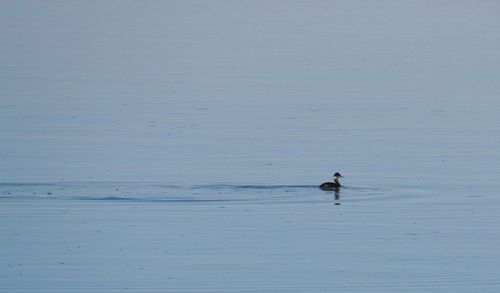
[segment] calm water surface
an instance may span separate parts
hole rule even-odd
[[[359,1],[247,1],[149,1],[63,2],[6,1],[0,11],[0,277],[0,292],[499,292],[500,226],[498,187],[500,156],[500,111],[499,6],[496,2],[470,3],[466,1],[383,3]],[[316,186],[329,179],[336,170],[345,176],[340,193],[320,191]]]

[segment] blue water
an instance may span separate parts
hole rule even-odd
[[[271,203],[277,201],[281,203],[309,203],[329,201],[333,198],[339,205],[341,201],[381,199],[390,194],[398,194],[404,196],[423,194],[425,190],[398,187],[386,188],[344,186],[337,191],[324,191],[319,189],[317,185],[237,185],[221,184],[186,186],[174,186],[157,183],[131,182],[96,182],[90,183],[74,182],[72,183],[54,183],[50,184],[36,183],[21,184],[23,183],[0,184],[0,199],[24,200],[28,199],[77,200],[114,200],[152,202],[218,202],[247,201],[263,203]]]
[[[500,237],[494,232],[499,220],[497,209],[500,201],[490,192],[456,188],[449,189],[402,187],[342,187],[338,193],[322,191],[315,185],[215,185],[174,186],[157,183],[123,182],[75,183],[59,184],[1,184],[1,199],[2,262],[6,265],[0,267],[1,289],[10,292],[99,292],[103,291],[162,292],[300,292],[341,290],[347,292],[423,292],[465,292],[476,291],[495,292],[500,286],[496,269],[498,261]]]
[[[0,291],[11,292],[383,292],[500,292],[497,270],[500,256],[498,181],[500,160],[500,79],[498,3],[457,1],[376,2],[356,1],[277,1],[146,1],[66,2],[4,1],[0,13]],[[339,193],[323,191],[316,187],[338,171],[344,175]]]

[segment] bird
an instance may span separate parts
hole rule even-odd
[[[341,185],[338,178],[343,177],[339,172],[336,172],[333,176],[333,178],[334,182],[328,182],[322,183],[319,187],[320,189],[325,190],[338,190]]]

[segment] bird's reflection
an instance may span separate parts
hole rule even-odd
[[[334,204],[336,205],[340,205],[340,201],[339,203],[340,197],[340,187],[334,187],[333,192],[334,190],[334,196],[335,202]]]

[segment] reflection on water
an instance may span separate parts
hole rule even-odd
[[[335,205],[340,205],[340,202],[337,201],[340,200],[340,189],[339,187],[335,187],[334,189],[334,193],[335,193],[334,197],[337,202],[335,202]]]
[[[334,201],[334,205],[340,205],[340,201],[339,203],[340,197],[340,187],[336,186],[337,187],[333,187],[333,189],[329,190],[327,190],[328,193],[332,193],[333,192],[335,203]]]
[[[331,194],[333,193],[333,197],[335,201],[334,204],[336,205],[340,205],[340,188],[339,186],[335,186],[330,189],[327,190],[323,189],[323,191],[328,192],[326,193]]]

